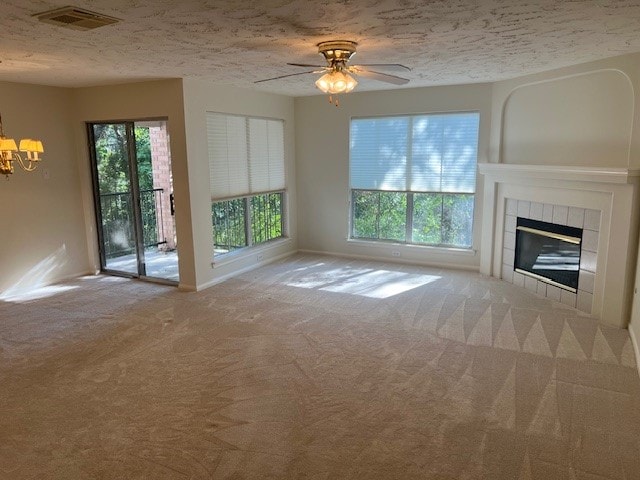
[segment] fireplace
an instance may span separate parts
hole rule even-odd
[[[479,172],[484,175],[480,270],[483,274],[495,276],[538,295],[564,304],[596,317],[606,324],[623,328],[628,324],[633,296],[636,251],[638,247],[637,235],[640,218],[638,211],[640,203],[640,170],[629,168],[515,164],[497,163],[479,164]],[[582,229],[577,293],[514,270],[517,217],[525,218]]]
[[[573,293],[577,293],[580,267],[581,247],[583,229],[551,223],[527,218],[517,217],[517,223],[515,235],[514,271],[555,286]]]
[[[502,253],[501,278],[538,294],[588,313],[593,313],[596,269],[597,265],[601,211],[557,204],[540,203],[510,198],[506,198],[504,211]]]

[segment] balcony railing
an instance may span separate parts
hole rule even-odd
[[[283,236],[284,227],[283,222],[283,192],[268,193],[212,202],[212,217],[215,254],[223,254],[249,246],[264,243]]]
[[[112,258],[135,253],[135,241],[133,221],[133,208],[131,191],[101,194],[100,199],[105,251],[106,258]],[[166,243],[163,218],[162,199],[165,189],[159,189],[140,190],[140,205],[142,221],[143,244],[145,248],[157,246]]]

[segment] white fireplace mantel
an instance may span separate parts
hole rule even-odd
[[[528,165],[493,163],[478,164],[479,172],[484,176],[483,195],[483,212],[480,267],[481,273],[501,278],[503,263],[502,259],[507,199],[546,205],[551,204],[600,211],[601,215],[592,313],[606,323],[625,328],[629,320],[638,236],[640,170],[624,168],[610,168],[548,165]]]
[[[519,178],[524,179],[532,178],[584,182],[592,182],[618,184],[632,183],[636,177],[640,177],[640,170],[621,168],[584,167],[545,165],[528,165],[493,163],[480,163],[478,167],[481,174],[502,181]]]

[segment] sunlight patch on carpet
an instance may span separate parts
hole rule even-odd
[[[5,295],[0,296],[0,301],[5,301],[15,303],[22,303],[47,298],[78,288],[77,286],[63,285],[52,285],[28,290],[23,292],[5,296]]]
[[[323,271],[321,275],[315,275],[311,273],[288,284],[289,286],[340,293],[344,293],[382,299],[391,297],[431,283],[441,278],[440,276],[419,274],[413,274],[395,271],[351,268],[341,268]]]

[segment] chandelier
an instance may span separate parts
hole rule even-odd
[[[7,177],[14,172],[14,167],[13,162],[17,160],[18,163],[24,171],[31,172],[36,169],[41,159],[38,155],[44,152],[42,143],[41,141],[28,138],[21,139],[18,147],[14,138],[7,138],[4,133],[1,115],[0,117],[0,174],[4,174]]]

